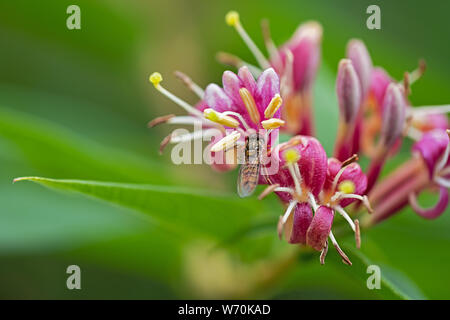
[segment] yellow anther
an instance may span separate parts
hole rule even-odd
[[[218,121],[219,119],[219,117],[218,112],[210,108],[206,108],[203,113],[205,118],[214,122]]]
[[[272,99],[268,106],[267,107],[264,113],[266,119],[268,119],[272,118],[277,111],[279,109],[283,102],[281,96],[278,94],[276,94]]]
[[[249,90],[245,88],[241,88],[239,91],[242,101],[243,101],[247,111],[253,123],[258,124],[260,121],[260,117],[256,104],[252,95],[249,91]]]
[[[157,72],[155,72],[150,75],[149,80],[156,88],[163,79],[161,74]]]
[[[292,148],[287,150],[286,150],[283,155],[285,160],[288,164],[292,164],[297,162],[300,158],[300,155],[297,149]]]
[[[355,185],[352,181],[348,180],[346,180],[342,182],[338,185],[338,190],[342,193],[347,194],[351,194],[355,192]]]
[[[239,16],[238,12],[235,11],[231,11],[226,14],[225,19],[226,23],[230,26],[236,26],[238,23],[239,25]]]
[[[239,127],[239,122],[235,119],[229,116],[225,115],[222,114],[210,108],[204,110],[204,117],[209,120],[229,127],[234,128]]]
[[[241,135],[239,132],[236,131],[226,136],[220,140],[211,147],[211,151],[213,152],[217,152],[222,151],[234,146]]]
[[[280,127],[284,125],[285,123],[286,122],[282,120],[277,118],[273,118],[271,119],[262,121],[261,123],[264,129],[268,130],[271,129],[275,129]]]

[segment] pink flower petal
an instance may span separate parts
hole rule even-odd
[[[293,244],[297,243],[306,244],[306,237],[307,231],[310,225],[313,218],[313,214],[311,209],[308,203],[299,203],[295,208],[293,219],[293,223],[292,230],[289,242]]]
[[[266,108],[269,104],[275,95],[280,93],[280,83],[279,78],[273,68],[269,68],[264,71],[259,77],[257,81],[257,85],[256,92],[254,96],[256,103],[262,119],[264,119],[264,112]],[[275,113],[274,117],[279,118],[280,116],[280,109]]]
[[[224,90],[215,84],[210,84],[206,87],[204,100],[207,105],[217,111],[222,112],[230,110],[235,112],[239,109],[234,106],[232,101],[224,91]]]
[[[327,156],[325,151],[318,140],[312,137],[304,136],[297,136],[291,139],[300,141],[301,142],[287,149],[293,148],[298,150],[300,157],[298,164],[303,183],[306,187],[313,195],[318,196],[325,182],[327,170]],[[270,178],[274,183],[278,183],[284,187],[294,187],[294,182],[287,168],[285,168],[285,162],[282,155],[284,151],[281,151],[276,158],[280,161],[279,166],[280,169],[277,174],[270,176]],[[292,197],[286,193],[282,194],[280,192],[280,197],[283,201],[288,200]],[[280,145],[280,150],[289,145],[289,142]]]
[[[255,96],[257,87],[257,84],[253,76],[249,70],[248,67],[244,66],[238,70],[238,75],[244,87],[246,87],[253,96]]]
[[[428,219],[435,219],[442,215],[445,211],[448,205],[449,199],[448,190],[444,187],[439,187],[439,197],[438,201],[434,207],[430,208],[422,208],[418,203],[416,198],[414,194],[410,195],[409,202],[414,211],[422,217]]]
[[[308,22],[299,26],[298,28],[290,40],[280,48],[279,52],[284,65],[286,62],[286,50],[292,51],[293,57],[293,66],[294,88],[295,91],[299,91],[308,90],[311,86],[315,78],[320,60],[320,46],[322,35],[322,27],[316,22]]]
[[[225,71],[223,74],[222,78],[223,88],[224,91],[233,102],[235,106],[238,106],[242,113],[245,109],[243,102],[239,93],[239,89],[243,87],[243,84],[239,78],[236,74],[230,71]]]
[[[435,129],[424,134],[420,141],[415,143],[412,148],[413,152],[418,154],[422,157],[426,164],[429,172],[430,178],[432,178],[434,171],[435,167],[439,162],[440,159],[443,155],[447,146],[450,142],[449,137],[445,130]]]
[[[307,234],[307,244],[316,250],[321,251],[325,247],[332,225],[334,217],[334,212],[331,208],[324,206],[320,206],[317,210],[308,229]]]
[[[346,166],[339,179],[337,185],[342,182],[348,180],[353,182],[355,186],[354,194],[363,195],[366,190],[367,186],[367,178],[361,168],[359,164],[354,162]],[[333,157],[328,160],[328,166],[326,182],[324,186],[324,190],[331,190],[334,180],[336,176],[340,170],[342,166],[341,162]],[[339,204],[344,208],[356,200],[354,199],[342,199]]]

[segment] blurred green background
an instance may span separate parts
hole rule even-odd
[[[364,234],[361,264],[357,263],[351,268],[341,266],[336,254],[331,249],[326,266],[319,266],[317,254],[308,253],[285,269],[279,262],[290,258],[290,246],[278,241],[275,230],[277,218],[282,209],[273,196],[262,204],[253,199],[242,205],[231,201],[229,211],[240,208],[243,221],[254,211],[258,226],[230,240],[228,236],[245,225],[235,214],[227,226],[227,207],[217,213],[213,205],[203,207],[201,199],[180,198],[177,214],[201,223],[204,234],[175,221],[162,224],[150,212],[169,204],[165,197],[150,199],[149,215],[74,194],[61,193],[26,182],[12,184],[13,177],[38,176],[62,179],[79,179],[202,188],[228,194],[234,193],[236,173],[217,174],[205,166],[176,166],[170,163],[170,152],[158,156],[159,141],[171,130],[163,126],[148,130],[145,124],[155,116],[181,112],[175,105],[157,93],[146,79],[152,71],[163,73],[165,87],[194,104],[196,98],[171,75],[175,69],[187,73],[201,85],[220,81],[224,69],[214,58],[216,51],[229,51],[253,62],[252,57],[236,33],[224,23],[224,16],[230,9],[239,10],[244,27],[262,49],[259,20],[269,17],[274,41],[279,45],[289,38],[299,23],[312,19],[319,21],[324,27],[323,60],[315,94],[318,135],[329,153],[332,148],[336,130],[337,110],[334,93],[334,78],[338,61],[344,56],[346,43],[351,38],[362,38],[369,48],[374,64],[384,66],[395,78],[401,78],[404,71],[414,69],[419,58],[426,59],[428,67],[425,77],[413,86],[413,105],[441,104],[450,102],[450,30],[447,25],[450,3],[443,1],[366,1],[356,0],[334,1],[202,1],[198,0],[140,1],[136,0],[86,1],[17,0],[0,2],[0,299],[90,298],[153,299],[243,297],[247,298],[342,299],[398,298],[387,290],[367,290],[365,264],[370,262],[382,266],[382,273],[411,298],[449,299],[450,267],[450,214],[445,214],[437,221],[424,221],[408,209],[385,223]],[[366,6],[375,3],[381,7],[382,30],[369,31],[366,27]],[[66,289],[66,267],[72,264],[80,265],[82,272],[82,290]],[[68,30],[66,9],[72,3],[81,7],[81,30]],[[390,170],[408,156],[408,144],[386,169]],[[270,281],[263,282],[270,269],[279,274]],[[340,242],[352,242],[351,237]]]

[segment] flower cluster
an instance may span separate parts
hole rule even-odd
[[[222,171],[233,169],[238,160],[228,155],[237,156],[237,152],[232,152],[228,150],[245,146],[245,138],[255,132],[261,132],[269,142],[277,138],[279,127],[285,124],[280,118],[280,108],[282,101],[280,94],[280,86],[279,77],[273,69],[269,68],[262,72],[256,80],[247,67],[243,66],[236,74],[230,71],[225,71],[222,78],[222,88],[215,84],[208,85],[204,91],[189,78],[180,72],[175,73],[198,95],[200,100],[196,106],[190,105],[163,88],[161,84],[162,76],[158,73],[153,73],[150,77],[150,81],[156,89],[184,109],[189,115],[181,116],[169,115],[157,118],[149,123],[150,128],[162,123],[183,125],[196,124],[202,124],[194,132],[183,135],[170,134],[161,144],[161,151],[169,143],[176,143],[198,139],[214,138],[209,148],[212,160],[211,164],[215,169]]]
[[[323,265],[330,240],[345,263],[351,265],[351,261],[340,247],[332,230],[335,214],[341,216],[349,225],[355,236],[356,246],[360,247],[361,242],[359,217],[364,207],[368,213],[360,227],[366,227],[386,219],[408,204],[422,217],[430,219],[438,217],[446,210],[449,201],[448,190],[450,186],[450,144],[447,114],[449,106],[412,107],[408,98],[412,86],[425,72],[425,62],[420,62],[418,69],[412,72],[406,72],[402,81],[396,81],[382,68],[373,66],[368,50],[361,40],[349,40],[345,57],[338,65],[336,91],[340,116],[333,157],[328,157],[320,142],[314,137],[312,90],[320,59],[321,25],[316,22],[308,22],[301,25],[288,42],[277,48],[271,38],[267,22],[263,23],[263,34],[269,57],[265,57],[246,32],[237,13],[233,11],[226,15],[226,23],[235,28],[254,55],[259,66],[255,66],[229,53],[220,53],[217,58],[224,63],[238,68],[238,74],[228,71],[223,74],[222,85],[210,84],[204,90],[179,71],[175,74],[200,98],[195,107],[175,96],[161,86],[162,76],[158,73],[151,74],[150,79],[156,89],[187,111],[187,116],[166,115],[149,122],[151,127],[161,123],[184,124],[199,124],[194,132],[183,135],[171,134],[162,141],[161,151],[167,144],[214,137],[208,148],[213,160],[210,165],[221,171],[233,169],[238,163],[234,150],[244,150],[246,170],[240,170],[240,181],[267,185],[259,200],[274,192],[286,208],[278,223],[278,235],[289,243],[307,245],[321,253],[320,260]],[[405,137],[415,140],[411,158],[381,180],[380,175],[387,160],[399,150]],[[277,168],[276,172],[268,170],[269,163],[261,161],[249,163],[249,154],[255,153],[249,140],[257,132],[258,141],[264,141],[264,150],[256,150],[256,154],[271,159],[269,166]],[[440,193],[436,205],[431,208],[422,208],[416,196],[426,189],[436,190]],[[278,144],[279,129],[293,135],[289,141]],[[368,167],[364,171],[358,163],[358,155],[368,157]],[[249,196],[253,189],[245,193],[240,196]]]

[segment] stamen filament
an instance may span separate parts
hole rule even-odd
[[[424,73],[426,69],[426,64],[424,60],[421,60],[420,59],[418,68],[413,71],[409,74],[409,84],[411,85],[421,78]]]
[[[204,90],[194,82],[193,82],[191,78],[185,74],[179,71],[175,71],[175,76],[179,79],[192,91],[201,99],[205,98],[204,97]]]
[[[194,114],[200,117],[204,117],[203,116],[202,112],[196,109],[192,106],[183,100],[179,98],[170,92],[160,85],[160,83],[162,80],[161,74],[157,73],[153,73],[150,77],[149,79],[156,89],[168,98],[184,109],[186,111],[191,114]]]
[[[279,184],[272,184],[265,188],[265,190],[258,196],[258,200],[261,200],[271,193],[275,191],[279,186]]]
[[[342,167],[345,167],[349,165],[354,162],[358,161],[359,159],[358,155],[357,154],[353,154],[351,157],[346,160],[342,162]]]
[[[298,195],[301,195],[302,191],[301,189],[300,182],[295,172],[295,171],[294,167],[292,163],[289,163],[287,166],[288,169],[291,175],[295,185],[295,190]]]
[[[172,134],[170,134],[167,136],[161,141],[159,149],[159,154],[162,155],[165,148],[171,140],[172,136]]]
[[[149,122],[148,125],[149,128],[152,128],[158,125],[163,123],[167,123],[170,119],[174,118],[176,116],[173,114],[168,114],[170,115],[161,116],[154,119]]]
[[[280,192],[284,192],[292,194],[296,193],[295,192],[295,190],[291,188],[287,187],[278,187],[273,191]]]
[[[357,218],[354,222],[355,222],[355,226],[356,230],[355,231],[355,236],[356,246],[359,250],[361,246],[361,237],[359,221]]]
[[[187,134],[177,135],[174,133],[172,133],[172,137],[170,141],[170,143],[179,143],[197,140],[199,139],[208,138],[212,137],[217,131],[214,129],[208,129],[206,130],[200,130],[192,132]]]
[[[440,106],[426,106],[414,107],[410,109],[410,112],[414,115],[433,114],[443,114],[450,113],[450,105],[444,105]]]
[[[347,221],[351,227],[354,232],[356,232],[356,230],[355,225],[353,221],[350,217],[342,207],[338,205],[337,205],[332,208],[334,209],[344,217]]]
[[[289,217],[292,211],[297,204],[298,202],[296,200],[292,200],[289,204],[289,205],[284,215],[283,216],[281,221],[282,225],[284,225]]]
[[[246,61],[245,61],[238,57],[229,53],[222,52],[218,52],[216,56],[217,61],[220,63],[225,65],[234,67],[238,69],[244,66],[246,66],[250,71],[252,75],[256,78],[262,73],[262,70],[258,67]]]
[[[321,265],[324,265],[325,264],[325,260],[328,250],[328,240],[326,240],[325,245],[321,252],[320,257],[320,261]]]
[[[332,242],[335,248],[336,249],[343,260],[344,263],[351,266],[352,264],[351,262],[347,256],[342,250],[336,240],[331,230],[329,234],[330,239]]]
[[[339,180],[344,171],[345,171],[346,167],[341,167],[341,168],[337,174],[336,175],[333,181],[332,190],[335,191],[337,187],[338,183]]]
[[[417,141],[421,140],[423,133],[419,130],[411,126],[410,125],[407,129],[407,136],[412,139],[412,140]]]
[[[435,182],[440,185],[447,188],[450,188],[450,180],[442,178],[443,177],[435,177]]]
[[[298,179],[300,184],[302,183],[302,177],[300,172],[299,167],[297,162],[294,162],[293,164],[295,173]]]
[[[318,206],[315,199],[313,194],[309,192],[308,194],[309,198],[309,202],[310,204],[313,208],[314,212],[316,212],[318,208]]]
[[[272,60],[273,64],[277,66],[277,68],[281,70],[282,66],[282,60],[276,46],[273,41],[270,33],[270,29],[268,20],[263,20],[261,23],[261,27],[263,36],[267,51],[269,52],[269,56]]]
[[[289,50],[285,50],[286,56],[286,60],[284,69],[282,74],[281,81],[281,86],[280,86],[282,91],[281,94],[283,96],[287,96],[291,94],[294,90],[294,73],[293,60],[294,60],[292,52]]]
[[[370,213],[374,212],[373,211],[367,196],[363,196],[356,194],[343,194],[339,192],[337,192],[331,199],[332,203],[333,202],[340,199],[356,199],[361,201],[368,211]]]
[[[191,124],[194,125],[198,125],[202,123],[203,122],[202,119],[196,118],[198,117],[186,116],[179,116],[171,118],[166,122],[169,124],[189,125]]]
[[[252,40],[245,30],[240,22],[239,15],[236,11],[230,11],[226,16],[226,21],[228,25],[233,26],[241,37],[252,53],[258,62],[262,69],[266,69],[270,67],[270,64],[256,45]]]
[[[450,166],[440,171],[439,174],[441,176],[445,176],[450,174]]]
[[[225,115],[236,116],[240,121],[246,130],[249,130],[250,128],[244,118],[239,113],[231,111],[226,111],[221,114]]]

